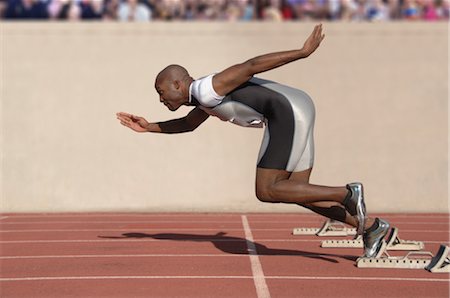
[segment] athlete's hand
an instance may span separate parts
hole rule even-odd
[[[116,115],[121,124],[137,132],[148,132],[148,130],[149,122],[142,117],[137,116],[130,114],[122,112],[120,112],[116,114]]]
[[[304,45],[302,49],[305,53],[306,57],[310,55],[317,49],[324,38],[325,36],[322,32],[322,24],[318,24],[320,25],[316,25],[313,31],[306,41],[305,41]]]

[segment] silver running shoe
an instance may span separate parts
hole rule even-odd
[[[375,257],[378,253],[382,245],[382,241],[390,229],[390,225],[387,221],[377,218],[374,220],[378,223],[378,227],[372,231],[366,231],[363,236],[364,248],[364,257],[370,258]]]
[[[362,183],[354,182],[356,183],[351,183],[346,186],[349,191],[351,191],[351,196],[348,200],[345,205],[346,210],[353,216],[356,216],[358,223],[357,232],[356,236],[364,234],[364,228],[366,217],[366,208],[364,200],[363,187]]]

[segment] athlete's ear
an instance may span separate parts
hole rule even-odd
[[[175,79],[173,83],[175,88],[175,89],[179,89],[180,87],[180,81],[176,80]]]

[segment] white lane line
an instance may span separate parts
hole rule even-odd
[[[4,256],[0,257],[0,260],[29,259],[49,259],[70,258],[130,258],[161,257],[247,257],[247,254],[137,254],[131,255],[121,254],[123,255],[117,254],[119,255],[50,255],[28,256]]]
[[[31,232],[35,233],[40,232],[97,232],[118,232],[141,233],[150,233],[155,234],[154,231],[170,231],[174,232],[183,231],[218,231],[225,232],[222,230],[229,231],[243,231],[243,228],[228,228],[224,229],[216,228],[177,228],[179,227],[171,228],[154,228],[150,227],[143,231],[138,231],[134,228],[122,229],[42,229],[8,230],[0,230],[0,233],[22,233]],[[264,230],[274,230],[287,231],[287,229],[261,229]],[[176,234],[182,234],[181,232]],[[133,230],[132,232],[129,230]]]
[[[18,277],[14,278],[4,277],[0,278],[0,282],[30,281],[42,281],[65,280],[95,280],[128,279],[253,279],[255,276],[196,276],[191,276],[78,276],[56,277]],[[266,279],[281,280],[335,280],[368,281],[398,281],[409,282],[413,281],[418,282],[443,282],[448,283],[450,279],[446,278],[409,278],[387,277],[354,277],[332,276],[265,276]]]
[[[383,281],[409,281],[432,282],[449,282],[450,279],[446,278],[409,278],[387,277],[357,277],[329,276],[331,277],[325,276],[320,276],[322,277],[316,276],[266,276],[267,279],[280,279],[315,280],[360,280]]]
[[[240,217],[240,214],[236,213],[236,214],[209,213],[191,213],[179,214],[173,213],[169,214],[163,213],[136,214],[107,214],[109,213],[97,214],[82,213],[78,214],[16,214],[10,215],[10,217],[19,218],[64,218],[71,217],[75,218],[82,217],[92,217],[99,218],[104,217],[108,218],[113,217],[147,217],[145,218],[154,217],[175,217],[179,218],[186,217],[190,218],[209,217],[235,217],[236,219]]]
[[[241,216],[242,224],[244,228],[247,246],[248,251],[250,259],[253,278],[258,298],[271,298],[270,293],[265,280],[264,274],[256,249],[253,238],[252,232],[248,223],[247,217],[244,215]]]
[[[8,218],[10,216],[2,216],[1,218],[0,216],[0,220],[2,220]]]
[[[4,241],[0,241],[0,244],[19,243],[23,244],[24,243],[84,243],[107,242],[160,242],[167,241],[174,242],[172,241],[183,242],[195,241],[210,242],[245,242],[245,239],[231,239],[209,238],[193,238],[171,239],[134,239],[123,238],[119,239],[115,239],[93,240],[20,240]]]
[[[83,225],[90,224],[146,224],[167,223],[171,223],[175,224],[182,223],[190,223],[199,224],[206,223],[204,224],[216,223],[221,224],[226,223],[230,223],[237,224],[237,221],[209,221],[187,220],[145,220],[147,221],[141,220],[143,221],[22,221],[10,222],[2,223],[2,225],[16,225],[39,224],[47,225],[60,224],[85,224]]]

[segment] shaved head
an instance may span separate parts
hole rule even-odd
[[[166,67],[157,75],[156,80],[157,81],[165,81],[163,80],[176,81],[174,80],[182,81],[189,77],[190,77],[188,71],[183,67],[179,65],[173,64]]]
[[[179,65],[173,64],[166,67],[161,71],[160,71],[155,80],[155,88],[160,96],[160,101],[166,105],[171,111],[178,109],[181,105],[185,105],[189,104],[189,88],[190,84],[193,80],[186,69]]]

